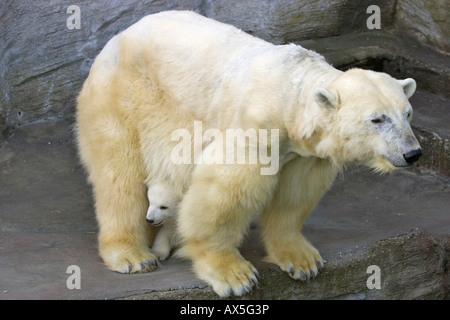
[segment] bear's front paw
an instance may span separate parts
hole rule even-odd
[[[144,246],[141,248],[123,244],[114,244],[102,245],[100,248],[100,254],[108,268],[119,273],[142,273],[154,270],[158,265],[158,259],[148,248]]]
[[[317,249],[314,248],[302,235],[293,239],[282,241],[273,241],[268,248],[268,255],[267,260],[278,265],[282,270],[288,273],[291,278],[304,281],[315,278],[320,270],[323,266],[324,262]]]
[[[214,291],[222,298],[230,296],[241,296],[251,292],[253,285],[258,285],[258,273],[251,263],[247,261],[239,254],[232,253],[228,252],[224,253],[218,252],[213,253],[208,253],[202,260],[194,260],[194,269],[199,278],[211,285]]]

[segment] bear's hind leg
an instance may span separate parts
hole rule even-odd
[[[291,161],[284,166],[280,174],[279,183],[272,202],[264,209],[261,221],[264,241],[267,253],[267,260],[277,265],[295,279],[307,280],[315,277],[323,264],[323,260],[317,249],[302,235],[301,231],[304,221],[313,210],[325,192],[332,185],[338,171],[326,160],[304,158],[300,157]]]

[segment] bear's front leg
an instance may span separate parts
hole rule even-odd
[[[246,261],[240,254],[238,249],[248,228],[254,213],[258,212],[272,196],[276,183],[276,176],[262,176],[257,165],[202,165],[197,167],[193,175],[192,183],[181,204],[179,215],[179,231],[184,243],[180,253],[192,259],[194,270],[198,277],[211,285],[216,293],[223,298],[232,295],[239,296],[248,293],[257,281],[257,271],[250,262]]]
[[[176,232],[176,226],[169,223],[165,223],[158,232],[152,247],[152,252],[157,256],[160,261],[162,261],[168,258],[172,249],[170,240],[173,235],[172,233]]]
[[[267,261],[277,264],[282,270],[288,273],[291,278],[304,281],[314,278],[318,273],[320,268],[323,267],[323,259],[319,253],[300,232],[292,233],[288,236],[282,237],[265,238],[266,247],[267,253],[268,251]]]
[[[267,253],[267,260],[278,265],[281,269],[289,274],[293,279],[308,280],[316,276],[323,265],[323,260],[317,249],[302,235],[301,230],[305,220],[315,207],[325,192],[331,185],[335,178],[338,171],[329,161],[315,158],[306,158],[298,157],[285,165],[280,172],[278,187],[270,204],[264,209],[261,221],[264,241]]]

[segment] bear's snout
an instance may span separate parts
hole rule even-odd
[[[164,220],[154,219],[150,218],[146,218],[146,221],[152,225],[153,226],[158,227],[156,226],[161,226],[164,222]]]
[[[419,159],[422,154],[420,147],[419,149],[412,150],[405,154],[403,154],[403,157],[405,160],[409,165],[413,165]]]

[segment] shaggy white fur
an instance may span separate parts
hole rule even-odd
[[[81,158],[87,169],[94,190],[97,218],[100,226],[99,243],[100,253],[107,267],[119,272],[145,272],[155,269],[157,258],[149,249],[154,233],[145,221],[148,204],[145,187],[159,181],[166,181],[181,200],[177,221],[177,227],[183,243],[180,253],[193,261],[194,271],[221,296],[246,294],[257,280],[257,271],[237,250],[253,218],[260,213],[262,233],[269,261],[277,264],[293,278],[305,280],[315,276],[323,262],[318,252],[301,233],[303,223],[344,166],[353,163],[364,164],[384,173],[408,165],[418,157],[419,146],[410,129],[411,109],[408,99],[415,91],[414,79],[396,80],[386,74],[357,69],[341,72],[331,66],[319,55],[296,45],[274,45],[249,35],[232,26],[211,20],[192,12],[173,11],[149,15],[110,40],[95,61],[78,99],[77,118],[78,142]],[[201,121],[203,130],[252,129],[278,129],[279,171],[273,175],[260,175],[261,164],[177,164],[171,161],[171,153],[178,142],[171,139],[171,134],[180,127],[193,134],[194,121]]]

